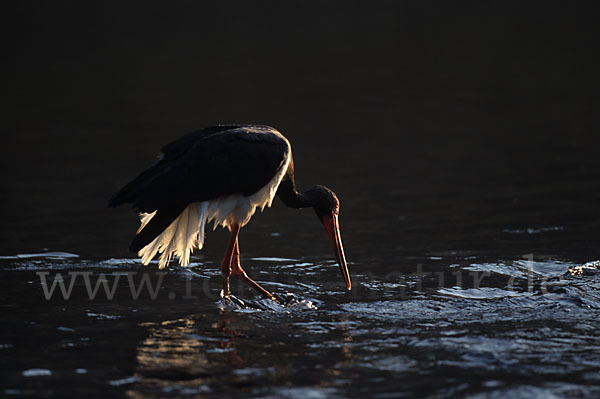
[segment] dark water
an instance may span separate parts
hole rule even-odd
[[[600,258],[600,159],[598,155],[598,74],[593,58],[595,21],[583,6],[486,5],[463,7],[425,2],[380,3],[367,9],[363,4],[218,6],[145,4],[143,8],[111,2],[100,5],[9,6],[8,64],[12,69],[5,98],[9,110],[2,117],[3,138],[0,247],[0,397],[166,397],[343,398],[347,397],[518,398],[587,398],[600,396],[600,274],[594,264],[579,270],[572,268]],[[138,223],[130,209],[106,209],[108,197],[153,160],[160,145],[199,126],[240,122],[265,123],[278,127],[292,142],[299,186],[326,184],[340,196],[342,233],[354,289],[347,293],[324,232],[311,210],[287,210],[277,199],[272,208],[256,216],[240,235],[242,261],[248,273],[280,298],[284,307],[262,299],[234,280],[232,301],[221,300],[219,265],[228,237],[223,230],[207,233],[206,246],[186,269],[172,267],[162,274],[152,265],[145,268],[125,250]],[[65,300],[58,284],[48,300],[45,293],[59,280],[73,289]],[[99,285],[94,299],[89,298],[102,274],[110,292]],[[155,290],[139,288],[144,278]]]
[[[565,273],[575,265],[594,258],[595,248],[585,244],[597,231],[587,227],[584,214],[593,214],[593,201],[560,199],[560,195],[587,189],[589,180],[570,184],[520,188],[516,195],[552,209],[544,213],[547,223],[530,220],[537,207],[523,209],[495,191],[488,192],[490,199],[472,204],[469,193],[441,198],[407,192],[398,202],[378,199],[372,189],[343,200],[342,224],[354,289],[346,294],[325,235],[310,211],[295,213],[278,204],[253,220],[241,237],[243,261],[252,276],[281,298],[282,306],[257,298],[253,291],[233,282],[234,301],[219,300],[220,279],[219,262],[226,232],[208,234],[207,247],[185,271],[174,267],[162,275],[151,266],[145,269],[135,259],[83,256],[60,253],[2,259],[3,326],[0,345],[3,389],[6,397],[72,396],[183,397],[373,397],[592,397],[600,393],[600,337],[600,273],[592,266],[578,277]],[[42,276],[49,287],[60,272],[66,288],[75,280],[69,299],[64,301],[57,285],[50,300],[44,299]],[[92,290],[103,272],[114,294],[111,301],[102,286],[91,301],[82,272],[88,273]],[[385,208],[361,216],[361,206],[378,200]],[[145,274],[154,288],[161,283],[155,294],[139,286]],[[463,204],[465,215],[449,212]],[[107,226],[102,231],[109,236],[115,227]],[[337,185],[351,184],[340,178]],[[141,292],[136,300],[132,288]]]

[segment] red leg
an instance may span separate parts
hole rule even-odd
[[[222,270],[222,286],[221,297],[229,297],[230,293],[229,286],[229,278],[232,271],[231,267],[234,248],[236,246],[238,234],[240,229],[239,225],[234,225],[229,227],[231,232],[229,243],[221,266]]]
[[[244,270],[241,266],[239,255],[239,246],[237,238],[236,239],[233,251],[233,257],[232,262],[233,272],[234,276],[240,279],[249,285],[260,293],[265,297],[273,300],[278,302],[273,295],[266,290],[248,276]]]

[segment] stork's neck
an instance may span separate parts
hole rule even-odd
[[[298,192],[296,188],[293,173],[285,176],[281,182],[277,191],[277,194],[286,206],[292,208],[300,208],[313,207],[315,204],[315,200],[301,192]]]

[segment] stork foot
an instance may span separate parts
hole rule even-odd
[[[236,265],[234,262],[233,275],[243,281],[251,287],[253,288],[266,298],[270,299],[274,301],[279,304],[281,304],[281,302],[275,298],[275,296],[261,286],[249,277],[246,272],[242,269],[240,265]]]

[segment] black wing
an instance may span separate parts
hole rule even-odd
[[[109,207],[115,207],[127,203],[132,203],[135,209],[142,212],[151,212],[157,209],[148,210],[153,206],[145,204],[151,195],[152,189],[160,188],[156,182],[162,176],[169,175],[170,170],[177,166],[177,160],[185,155],[195,143],[206,137],[217,133],[224,132],[242,127],[238,125],[234,126],[216,126],[203,129],[189,133],[170,143],[162,147],[160,157],[158,161],[127,184],[109,200]]]
[[[124,203],[131,203],[138,212],[158,212],[135,238],[130,249],[136,252],[149,243],[165,229],[190,203],[213,199],[224,195],[237,194],[250,195],[260,190],[274,177],[282,164],[289,149],[288,143],[275,129],[264,126],[218,126],[191,133],[163,147],[163,158],[128,184],[111,199],[109,206],[117,206]]]

